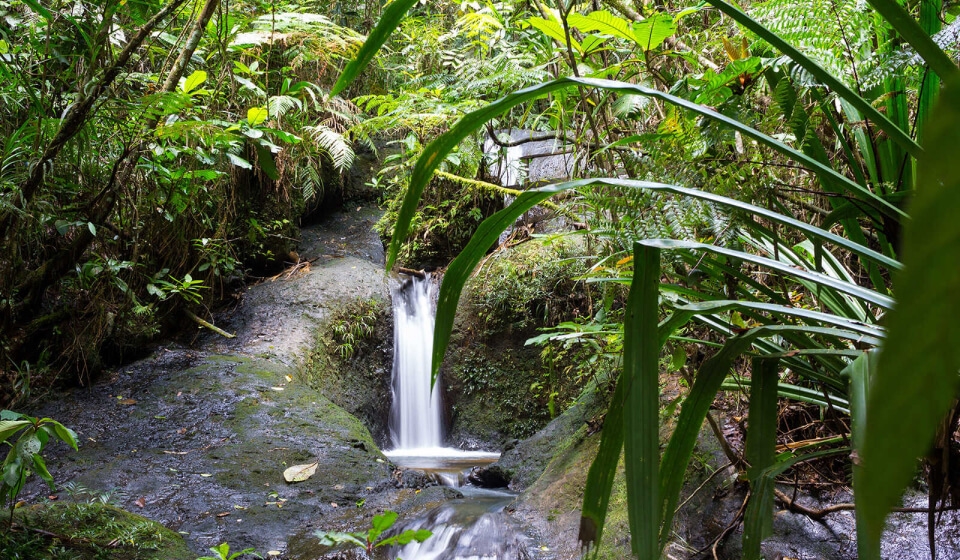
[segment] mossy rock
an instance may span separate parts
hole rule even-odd
[[[5,560],[193,560],[197,557],[187,546],[181,536],[158,523],[116,507],[98,502],[86,503],[53,502],[16,509],[13,530],[0,534],[0,546]]]

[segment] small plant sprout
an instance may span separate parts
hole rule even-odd
[[[53,490],[54,484],[53,479],[47,468],[41,453],[51,437],[64,442],[76,451],[78,447],[76,433],[50,418],[36,418],[4,409],[0,414],[0,445],[5,444],[10,448],[2,465],[2,478],[0,478],[0,500],[9,505],[10,513],[9,524],[12,525],[13,511],[16,505],[16,500],[29,474],[35,471]]]
[[[371,522],[371,528],[365,532],[344,533],[336,532],[325,532],[319,531],[315,533],[323,545],[332,546],[344,543],[348,543],[372,553],[375,548],[394,545],[405,545],[414,541],[421,543],[431,536],[432,532],[424,529],[414,530],[407,530],[391,537],[381,538],[382,534],[394,525],[398,517],[397,513],[389,510],[374,516]]]
[[[209,549],[214,554],[211,556],[198,557],[197,560],[235,560],[246,555],[250,555],[256,558],[263,558],[255,552],[253,548],[249,548],[230,554],[230,547],[228,543],[223,543]]]

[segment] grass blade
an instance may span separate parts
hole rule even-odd
[[[633,553],[639,558],[659,558],[658,531],[660,524],[660,502],[658,494],[659,448],[659,359],[660,347],[658,337],[660,254],[658,249],[638,244],[634,246],[634,275],[626,306],[624,326],[624,371],[620,381],[625,387],[624,442],[629,521]]]
[[[949,87],[941,92],[941,99],[928,126],[928,155],[920,161],[918,189],[911,206],[912,219],[905,230],[902,253],[905,269],[894,281],[898,300],[897,307],[888,315],[889,335],[880,358],[868,401],[866,429],[861,457],[864,467],[856,495],[861,546],[860,557],[866,560],[879,558],[879,544],[886,514],[898,501],[903,489],[911,480],[916,468],[916,458],[927,452],[940,421],[950,408],[957,393],[960,362],[960,239],[960,170],[955,163],[956,146],[960,145],[960,88]]]
[[[759,488],[763,472],[774,464],[777,429],[778,368],[779,360],[775,359],[754,358],[752,362],[752,370],[748,416],[748,428],[745,446],[745,458],[749,464],[747,475],[752,491],[749,504],[745,513],[743,540],[743,557],[747,560],[761,560],[761,541],[772,532],[773,512],[773,494]]]
[[[435,323],[432,365],[432,377],[435,382],[448,344],[453,325],[458,302],[465,283],[491,246],[496,242],[500,234],[513,224],[519,216],[534,206],[550,197],[554,192],[549,189],[524,192],[507,208],[496,213],[482,222],[466,246],[450,264],[443,278],[439,292]]]
[[[622,377],[618,382],[605,418],[599,447],[596,456],[589,469],[584,494],[578,540],[586,546],[599,546],[613,484],[623,445],[624,435],[624,405],[626,384]]]
[[[462,117],[450,130],[433,141],[421,153],[411,174],[409,186],[398,214],[386,261],[386,269],[391,269],[395,263],[401,245],[405,242],[423,191],[437,168],[447,155],[466,137],[500,114],[519,104],[545,96],[554,91],[580,86],[584,86],[612,91],[623,94],[653,97],[713,120],[741,133],[772,149],[809,167],[813,173],[856,196],[865,204],[898,221],[906,216],[899,208],[821,162],[767,135],[736,120],[725,116],[705,106],[641,85],[609,80],[585,78],[563,78],[519,90]]]
[[[331,97],[340,93],[356,78],[373,58],[399,24],[408,10],[417,3],[417,0],[395,0],[388,4],[376,26],[372,31],[354,58],[347,64],[330,93]]]
[[[822,274],[787,265],[779,261],[714,245],[695,242],[665,239],[643,240],[644,245],[655,246],[662,249],[691,249],[707,251],[739,259],[756,264],[768,269],[773,270],[823,286],[828,287],[871,303],[885,309],[891,309],[894,302],[892,298],[878,293],[872,290]]]

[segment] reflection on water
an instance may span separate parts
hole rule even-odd
[[[466,476],[473,467],[489,465],[499,459],[499,453],[462,451],[457,449],[433,447],[427,448],[403,449],[384,452],[394,463],[403,468],[422,471],[442,485],[459,488],[464,485]]]
[[[451,500],[431,510],[422,516],[408,521],[394,529],[394,533],[408,530],[429,529],[434,535],[422,543],[413,542],[402,547],[390,547],[382,557],[390,559],[401,558],[405,560],[511,560],[528,558],[527,549],[528,539],[509,515],[505,511],[517,496],[510,491],[481,489],[464,483],[467,474],[472,467],[492,464],[499,458],[499,453],[469,452],[445,448],[419,448],[386,452],[393,462],[404,468],[416,469],[435,476],[446,485],[456,486],[465,498]]]
[[[513,500],[515,496],[507,492],[472,489],[468,497],[447,502],[433,509],[423,516],[398,527],[396,531],[427,529],[433,532],[433,536],[422,543],[414,542],[402,547],[390,547],[384,558],[402,558],[406,560],[505,560],[526,559],[528,539],[504,510]]]

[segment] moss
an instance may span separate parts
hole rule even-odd
[[[300,378],[328,399],[351,414],[362,420],[377,442],[385,446],[388,438],[387,420],[391,398],[390,379],[392,364],[392,321],[389,302],[375,298],[358,298],[342,302],[334,313],[317,329],[313,346],[300,365]],[[363,328],[357,328],[352,340],[348,351],[344,344],[343,327],[363,322]]]
[[[54,502],[18,509],[15,514],[16,530],[0,535],[0,547],[4,552],[4,559],[99,560],[193,560],[197,557],[185,544],[181,536],[157,523],[110,505],[97,502],[89,503],[72,503]]]
[[[472,439],[502,443],[507,440],[530,437],[550,420],[546,401],[531,394],[530,385],[541,377],[537,351],[527,348],[514,348],[515,341],[505,341],[505,344],[490,344],[452,345],[450,366],[442,373],[451,407],[452,438],[467,443]]]

